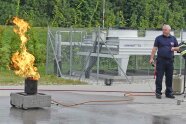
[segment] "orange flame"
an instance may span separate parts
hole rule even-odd
[[[13,22],[16,26],[14,26],[14,32],[19,35],[20,39],[21,39],[20,52],[18,51],[15,53],[13,55],[11,59],[11,64],[14,71],[16,75],[23,76],[21,77],[31,78],[35,80],[38,80],[40,77],[39,72],[38,74],[37,69],[34,65],[35,57],[27,51],[26,44],[28,40],[27,36],[26,35],[27,30],[31,28],[30,27],[29,24],[22,19],[18,18],[19,17],[14,17]]]

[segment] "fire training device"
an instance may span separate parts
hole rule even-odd
[[[179,44],[179,54],[180,52],[185,61],[184,74],[184,81],[183,90],[181,94],[184,94],[184,99],[186,96],[185,92],[186,84],[186,43],[184,42],[183,42]],[[177,105],[180,105],[182,103],[180,102],[185,102],[186,100],[177,100]]]
[[[21,42],[20,46],[20,50],[19,50],[13,54],[11,60],[10,67],[15,73],[17,75],[25,78],[25,85],[24,92],[15,93],[11,93],[10,96],[10,104],[14,107],[25,109],[33,108],[50,107],[51,105],[51,96],[37,92],[38,78],[39,80],[40,76],[38,72],[37,67],[34,66],[35,58],[32,54],[28,52],[26,45],[28,38],[26,35],[27,30],[30,28],[29,24],[25,21],[24,20],[17,17],[14,17],[13,22],[15,24],[14,28],[14,32],[19,35]]]
[[[183,57],[185,61],[184,75],[184,85],[182,94],[185,94],[186,82],[186,43],[184,42],[182,42],[179,46],[179,51]]]
[[[27,78],[26,80],[25,78],[25,85],[24,92],[12,93],[10,95],[10,103],[12,106],[13,107],[21,108],[22,109],[39,108],[46,107],[50,107],[51,105],[51,96],[41,93],[38,93],[37,91],[37,87],[38,81],[36,80],[32,80],[31,78]]]

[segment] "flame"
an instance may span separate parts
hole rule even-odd
[[[35,58],[33,55],[28,52],[27,51],[26,44],[28,40],[27,36],[26,35],[27,30],[31,28],[30,27],[29,24],[22,19],[18,18],[19,17],[14,17],[13,19],[13,23],[15,24],[14,28],[14,32],[19,35],[21,41],[20,50],[20,51],[15,52],[12,56],[11,61],[11,65],[16,75],[17,75],[28,78],[32,78],[34,80],[38,80],[40,77],[39,73],[37,72],[37,68],[34,66]]]

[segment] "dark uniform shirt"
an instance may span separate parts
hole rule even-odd
[[[171,50],[172,47],[177,47],[178,45],[178,43],[175,37],[171,35],[167,36],[161,35],[157,37],[156,38],[154,43],[154,47],[157,47],[158,48],[157,57],[159,58],[163,58],[172,59],[174,56],[174,52],[172,51]]]

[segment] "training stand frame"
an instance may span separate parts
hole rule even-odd
[[[185,94],[186,84],[186,58],[184,58],[184,64],[185,62],[184,69],[184,79],[183,90],[181,94],[185,96],[184,97],[182,100],[177,100],[177,105],[180,105],[182,101],[183,102],[186,102],[185,97],[186,99],[186,92]]]

